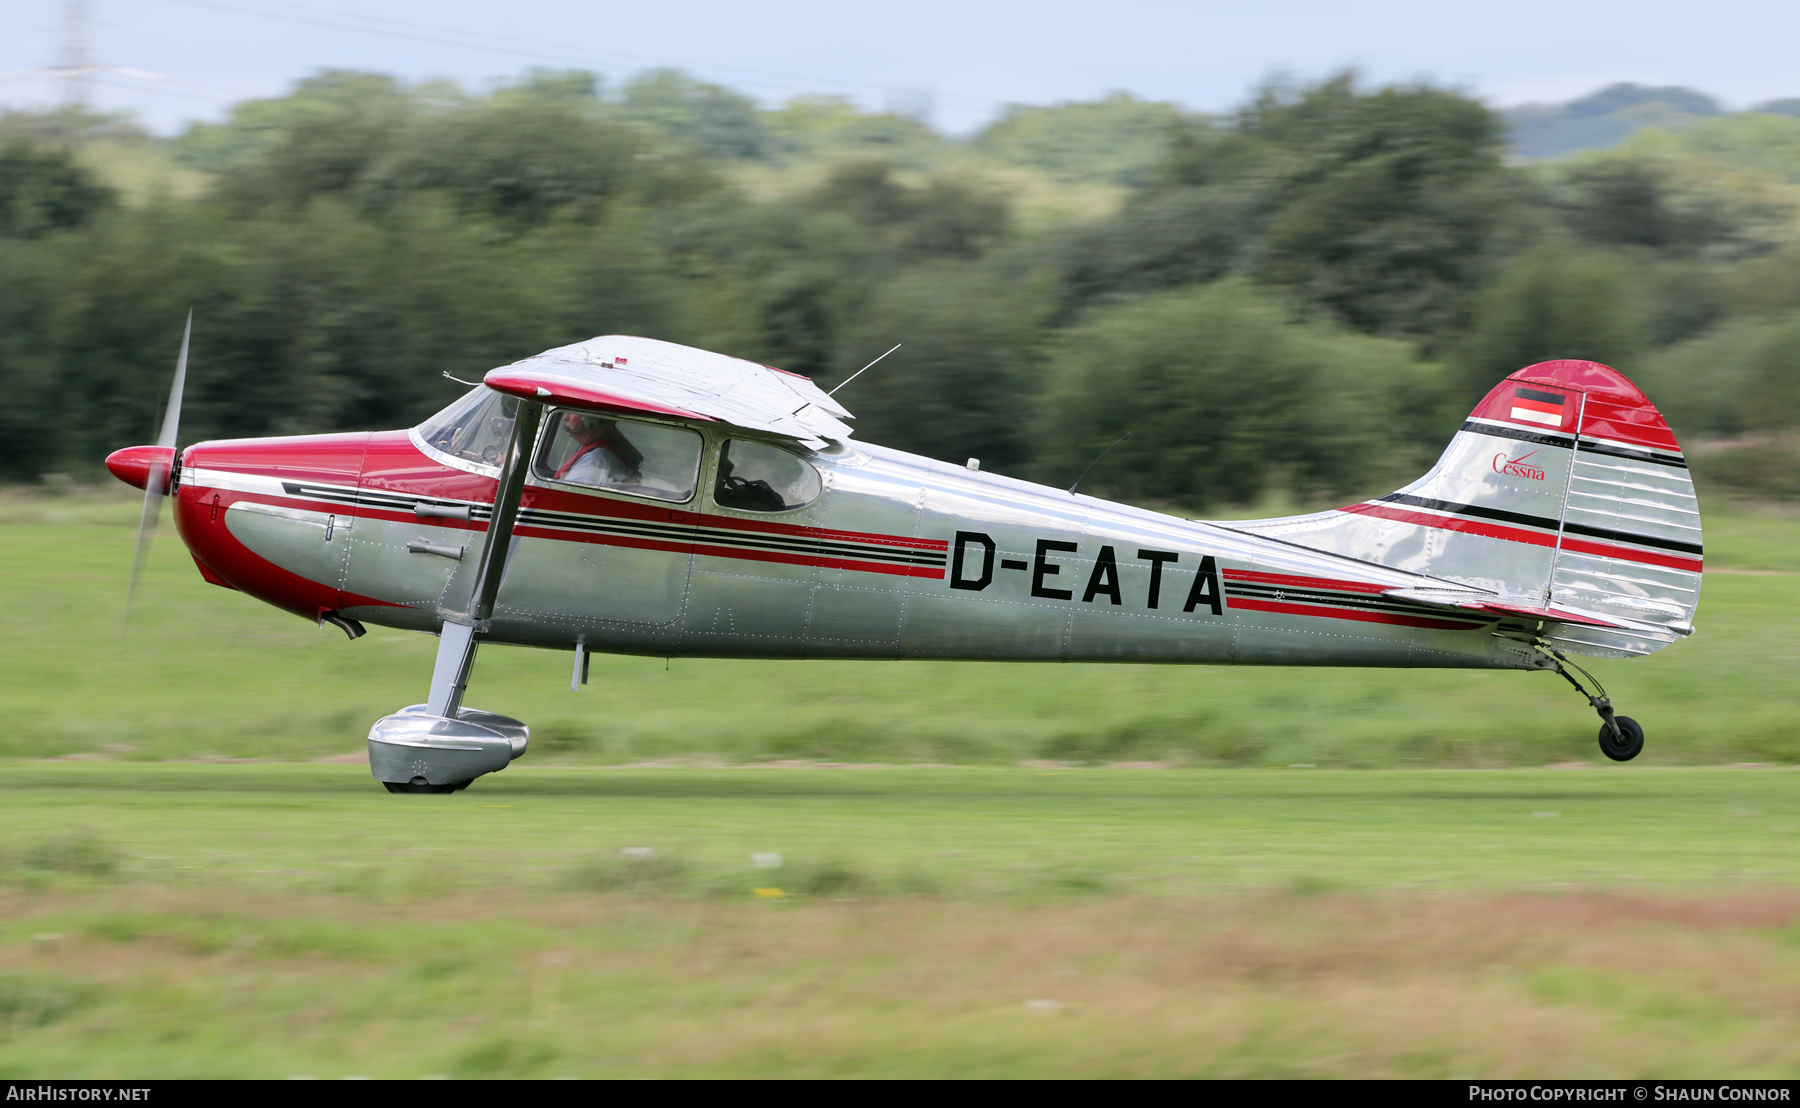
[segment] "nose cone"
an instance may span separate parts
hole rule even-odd
[[[134,446],[113,452],[105,460],[106,468],[120,480],[139,489],[147,489],[155,469],[160,492],[167,494],[174,453],[172,448],[153,446]]]

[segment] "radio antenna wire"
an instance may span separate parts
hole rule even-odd
[[[894,346],[832,389],[826,395],[832,396],[853,381],[864,372],[885,358],[895,350],[899,349],[902,344],[897,342]]]
[[[1077,488],[1088,472],[1116,446],[1132,433],[1128,430],[1098,455],[1084,469],[1073,484],[1067,490],[1072,497],[1075,493]]]

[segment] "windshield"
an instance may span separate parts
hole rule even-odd
[[[423,440],[433,448],[460,459],[489,466],[500,466],[507,448],[518,403],[517,398],[502,395],[484,386],[480,386],[420,425],[418,431]]]

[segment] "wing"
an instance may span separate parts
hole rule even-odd
[[[716,422],[790,438],[814,449],[851,437],[850,413],[805,377],[768,366],[658,340],[629,336],[604,336],[553,349],[487,373],[483,382],[497,391],[547,403],[621,414],[640,413]]]

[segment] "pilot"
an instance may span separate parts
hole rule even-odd
[[[578,444],[576,451],[555,471],[554,478],[589,485],[620,485],[640,483],[643,455],[618,430],[614,420],[588,413],[565,412],[562,417],[563,431]]]

